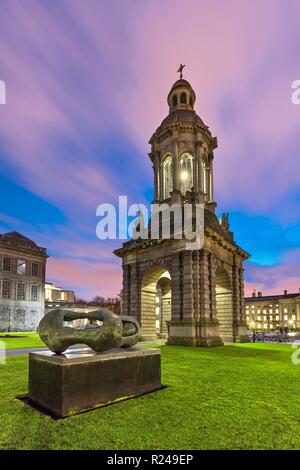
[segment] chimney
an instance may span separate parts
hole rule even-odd
[[[287,290],[284,290],[284,295],[286,296],[288,292]]]
[[[262,292],[260,291],[257,293],[258,297],[262,297]]]
[[[252,293],[252,297],[256,297],[256,291],[254,288],[254,291]]]

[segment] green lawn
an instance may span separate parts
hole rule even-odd
[[[5,348],[7,349],[24,348],[45,346],[43,342],[40,339],[38,333],[25,333],[14,332],[10,333],[0,333],[0,349],[3,349],[1,342],[5,342]]]
[[[291,361],[292,348],[288,345],[258,344],[245,344],[208,349],[162,346],[162,371],[163,383],[169,387],[158,392],[79,415],[56,421],[35,411],[14,397],[27,392],[27,358],[23,356],[8,358],[6,365],[0,365],[0,449],[11,449],[224,449],[300,449],[300,366],[293,365]]]

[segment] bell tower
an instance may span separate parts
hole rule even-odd
[[[202,204],[204,208],[204,243],[201,248],[189,249],[183,240],[173,238],[167,239],[145,239],[131,240],[115,251],[116,255],[122,258],[123,275],[122,310],[123,315],[132,315],[140,322],[143,339],[148,340],[166,336],[168,344],[176,344],[208,347],[221,345],[226,341],[248,341],[244,306],[243,263],[250,255],[237,245],[230,229],[228,214],[224,213],[219,221],[215,213],[216,203],[214,199],[213,175],[214,152],[217,147],[217,138],[212,135],[208,127],[195,111],[196,94],[189,82],[183,78],[183,64],[178,69],[180,77],[172,86],[167,98],[169,111],[150,139],[151,151],[149,155],[153,167],[154,177],[154,203],[164,205]]]
[[[182,203],[191,199],[199,203],[205,203],[208,209],[214,212],[216,205],[214,201],[213,184],[213,169],[214,151],[217,147],[217,138],[212,136],[208,128],[194,110],[196,95],[190,83],[182,78],[174,83],[169,93],[167,100],[169,108],[169,113],[150,139],[151,149],[149,156],[153,164],[154,176],[154,202],[159,203],[163,202],[176,203]]]

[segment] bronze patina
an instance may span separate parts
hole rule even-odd
[[[87,345],[96,352],[100,352],[117,348],[128,348],[135,345],[140,340],[140,327],[138,322],[135,318],[128,316],[120,316],[113,313],[108,310],[98,310],[86,313],[77,312],[65,309],[55,309],[46,314],[41,321],[39,325],[38,332],[40,337],[50,350],[56,353],[62,353],[72,345],[80,343]],[[89,328],[77,328],[73,326],[67,326],[66,323],[77,319],[87,319],[94,323],[89,323]],[[96,321],[103,322],[97,326]]]

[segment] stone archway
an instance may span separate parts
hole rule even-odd
[[[153,340],[159,337],[166,337],[168,332],[167,322],[171,319],[171,278],[169,273],[165,267],[155,265],[146,271],[143,276],[141,286],[141,312],[140,319],[142,336],[142,340]]]
[[[230,278],[228,272],[223,268],[216,271],[216,307],[217,319],[219,323],[219,334],[223,342],[229,341],[233,341],[233,309],[232,288]]]

